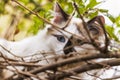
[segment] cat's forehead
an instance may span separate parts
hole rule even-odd
[[[73,17],[70,21],[68,25],[63,29],[62,29],[67,22],[68,21],[62,22],[64,23],[60,24],[59,25],[61,29],[59,30],[54,29],[54,27],[50,26],[49,27],[50,30],[48,31],[54,34],[62,35],[66,35],[66,36],[70,37],[74,34],[79,35],[78,28],[79,26],[80,28],[83,24],[82,25],[82,20],[79,18]]]
[[[78,27],[83,26],[82,21],[80,18],[77,18],[73,17],[70,22],[69,25],[64,29],[72,33],[76,33],[77,30],[78,32]]]
[[[82,20],[79,18],[74,17],[71,19],[71,23],[82,23]]]

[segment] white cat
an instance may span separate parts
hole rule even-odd
[[[5,40],[6,39],[0,39],[0,49],[1,55],[3,55],[8,58],[14,59],[18,59],[18,57],[24,57],[36,54],[37,53],[39,53],[42,58],[41,53],[48,53],[48,55],[57,54],[64,54],[65,50],[64,49],[69,40],[73,34],[77,34],[79,33],[77,29],[76,24],[80,24],[82,23],[81,19],[77,18],[75,18],[73,17],[69,23],[69,25],[63,29],[64,26],[69,18],[69,15],[64,12],[58,3],[56,3],[54,7],[54,16],[51,22],[54,24],[56,24],[62,29],[57,30],[51,25],[47,25],[44,30],[40,31],[39,32],[38,34],[32,37],[30,37],[23,39],[24,40],[14,42]],[[13,73],[5,72],[4,77],[5,78],[9,77]],[[42,62],[39,64],[45,64],[48,62]],[[19,69],[21,68],[16,67]]]
[[[40,53],[48,53],[47,55],[51,56],[52,55],[58,54],[59,55],[64,54],[68,54],[71,52],[77,51],[78,52],[82,54],[85,53],[99,53],[99,51],[94,47],[90,44],[89,45],[90,40],[86,31],[85,30],[81,19],[73,16],[70,21],[68,25],[64,29],[64,26],[69,19],[70,16],[64,12],[58,3],[56,3],[54,7],[54,16],[52,20],[50,21],[54,24],[56,24],[62,29],[57,30],[51,25],[47,25],[44,30],[41,31],[40,30],[38,34],[32,37],[26,38],[20,41],[13,42],[5,40],[6,39],[0,39],[0,50],[1,54],[9,58],[14,59],[19,59],[15,56],[21,57],[25,57],[31,55],[35,55],[33,54],[39,53],[40,57],[42,57],[42,54]],[[101,48],[105,46],[104,44],[105,40],[103,29],[101,23],[102,21],[103,25],[105,22],[103,16],[96,16],[96,17],[87,22],[87,29],[89,30],[89,34],[93,40],[98,44],[95,44]],[[9,77],[14,74],[12,72],[8,72],[4,74],[4,79]],[[90,80],[92,80],[94,78],[90,76],[90,79],[88,76],[90,75],[83,74],[83,78],[85,75],[85,80],[86,78]],[[47,61],[43,61],[39,63],[42,64],[47,64]],[[52,60],[47,60],[50,62],[52,62]],[[69,48],[66,48],[70,46],[73,46]],[[73,41],[71,40],[74,39]],[[20,69],[22,68],[17,68]],[[94,71],[93,72],[94,74]]]

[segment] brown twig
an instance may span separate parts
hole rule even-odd
[[[61,31],[63,29],[59,28],[61,27],[56,24],[51,23],[51,22],[44,18],[40,16],[39,15],[39,14],[29,9],[16,0],[10,0],[16,3],[22,7],[30,12],[35,15],[40,19],[49,24],[53,26],[56,30]],[[68,33],[79,37],[79,36],[66,30],[63,30]],[[64,27],[64,26],[63,25],[63,27]]]
[[[101,49],[99,47],[92,38],[89,31],[87,27],[87,24],[83,18],[83,17],[80,12],[78,8],[76,3],[74,2],[73,4],[79,16],[83,23],[83,27],[87,34],[86,36],[88,36],[89,40],[88,38],[89,43],[90,41],[91,43],[96,49],[100,51]]]
[[[42,72],[46,70],[51,70],[57,68],[55,67],[60,67],[66,65],[66,64],[70,64],[83,61],[94,59],[103,58],[116,58],[120,57],[120,54],[112,53],[114,54],[111,53],[109,54],[88,54],[81,56],[71,58],[64,60],[62,60],[62,61],[51,64],[47,65],[43,67],[40,67],[36,69],[29,71],[34,74]],[[119,64],[119,63],[118,62],[118,64]]]
[[[81,20],[82,20],[85,31],[86,31],[90,41],[91,43],[93,41],[90,35],[90,33],[87,27],[87,25],[82,16],[81,13],[80,13],[76,3],[74,2],[73,4]]]
[[[24,76],[25,79],[27,76],[36,78],[40,80],[41,80],[43,79],[39,79],[41,78],[36,75],[32,74],[28,72],[18,71],[18,73]],[[19,78],[19,77],[15,79],[13,80],[18,80]]]
[[[119,59],[114,59],[105,61],[99,62],[95,64],[88,64],[82,65],[78,67],[72,69],[63,73],[53,76],[54,77],[58,78],[57,79],[57,80],[67,77],[74,75],[75,72],[76,74],[80,73],[91,70],[98,69],[105,67],[105,66],[99,64],[104,64],[112,66],[115,66],[120,65],[120,59],[118,58]]]
[[[0,47],[4,49],[5,51],[9,53],[13,56],[19,58],[23,58],[21,57],[16,55],[4,47],[4,46],[0,44]]]
[[[71,20],[75,13],[75,9],[72,14],[67,21],[62,29],[64,30],[69,24]]]
[[[38,16],[40,15],[35,12],[29,9],[20,3],[16,0],[10,0],[16,3],[22,7],[30,12],[35,15],[42,20],[47,23],[55,27],[55,28],[59,28],[58,25],[54,24],[51,23],[51,22],[44,18],[40,16]]]
[[[13,65],[9,63],[9,60],[8,62],[6,55],[5,57],[1,51],[0,54],[6,63],[10,65],[8,66],[10,66],[15,69],[15,70],[18,74],[18,69]]]
[[[6,61],[0,61],[1,65],[7,66],[11,66],[8,64],[15,65],[13,66],[18,66],[31,67],[41,67],[42,65],[37,64],[33,63],[21,62],[19,62],[9,61],[9,64],[5,62]]]

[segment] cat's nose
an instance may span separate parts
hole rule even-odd
[[[65,46],[63,50],[64,52],[64,54],[68,54],[72,52],[76,52],[75,48],[74,50],[74,46],[71,41],[72,40],[68,40],[68,41]]]
[[[76,51],[73,47],[71,48],[68,47],[67,49],[67,46],[65,50],[64,48],[64,54],[68,54],[72,52],[76,52]]]

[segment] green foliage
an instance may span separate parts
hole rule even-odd
[[[0,0],[0,14],[5,13],[5,7],[9,0]]]
[[[119,39],[116,35],[115,32],[117,28],[120,28],[120,16],[114,17],[108,13],[108,10],[104,9],[100,9],[96,7],[98,5],[102,3],[103,2],[99,2],[96,0],[57,0],[58,1],[58,3],[60,3],[63,8],[67,13],[71,14],[74,8],[72,2],[76,2],[78,6],[80,12],[82,16],[86,17],[84,18],[88,18],[90,19],[96,16],[100,13],[104,14],[106,16],[110,19],[113,24],[114,25],[106,25],[106,27],[107,31],[112,38],[118,41],[119,41]],[[37,33],[39,29],[43,29],[45,27],[44,25],[45,23],[36,16],[26,10],[18,5],[17,6],[15,2],[13,5],[13,2],[8,0],[0,0],[0,14],[4,15],[3,16],[7,14],[7,15],[12,16],[10,15],[14,14],[18,15],[17,14],[16,12],[20,11],[22,14],[20,21],[18,23],[17,28],[21,31],[25,31],[26,29],[27,34],[35,34]],[[55,1],[57,1],[55,0],[17,0],[31,10],[37,13],[41,16],[48,20],[50,20],[52,16],[51,14],[51,10],[53,10],[53,7]],[[7,8],[5,7],[9,5],[13,10],[13,12],[12,13],[8,12],[6,12],[7,10]],[[119,35],[120,34],[120,30],[118,30]],[[29,27],[26,26],[30,25],[29,26]]]
[[[110,34],[111,38],[113,38],[114,40],[119,41],[120,29],[119,28],[120,28],[120,16],[119,15],[117,17],[112,16],[111,14],[107,13],[107,17],[110,19],[111,22],[112,22],[112,25],[110,26],[110,25],[108,25],[106,26],[106,29],[108,32]],[[115,33],[115,32],[117,32]],[[117,34],[116,34],[117,33]]]
[[[115,29],[113,27],[106,25],[106,29],[110,37],[117,41],[119,41],[118,37],[115,35]]]
[[[117,18],[116,16],[115,23],[117,26],[118,27],[120,27],[120,14]]]
[[[111,14],[107,14],[107,17],[113,22],[111,23],[115,23],[115,19]]]
[[[86,10],[89,9],[93,8],[97,5],[101,3],[99,2],[98,2],[95,0],[90,0],[86,7]]]
[[[43,21],[39,20],[35,15],[32,19],[33,20],[34,20],[33,26],[32,24],[30,28],[29,27],[28,33],[31,33],[36,34],[40,28],[43,28],[43,23],[44,25]]]

